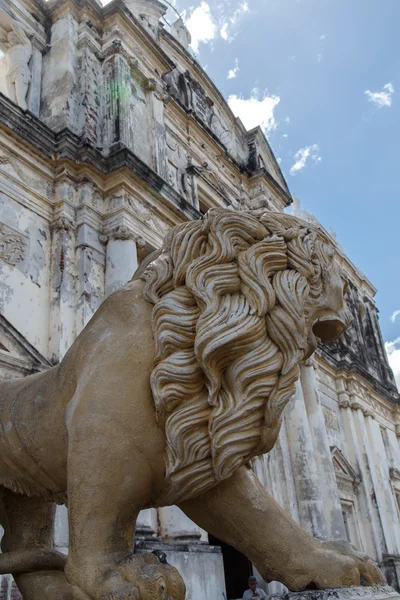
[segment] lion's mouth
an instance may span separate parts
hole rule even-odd
[[[335,341],[344,333],[351,323],[351,317],[347,312],[337,317],[326,317],[318,319],[313,325],[312,330],[315,337],[320,340],[322,344],[326,344]]]

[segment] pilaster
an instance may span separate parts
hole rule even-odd
[[[346,535],[336,480],[326,428],[325,421],[318,392],[318,386],[315,373],[313,360],[308,360],[306,364],[301,367],[301,383],[308,419],[315,454],[319,480],[321,486],[330,502],[324,502],[324,510],[329,538],[345,539]]]
[[[167,157],[167,149],[166,128],[164,114],[164,104],[169,101],[170,97],[167,93],[164,81],[162,84],[151,78],[148,83],[148,89],[151,93],[152,117],[152,128],[154,141],[155,163],[155,170],[166,182],[168,178]]]
[[[344,388],[339,394],[339,405],[341,409],[342,420],[346,443],[349,455],[353,463],[357,465],[361,476],[361,481],[360,508],[362,524],[361,531],[363,550],[372,556],[375,556],[379,563],[382,561],[382,547],[380,526],[376,509],[373,505],[371,496],[372,486],[369,473],[368,465],[366,462],[364,442],[364,436],[360,432],[360,420],[356,421],[353,417],[353,412],[350,399]]]
[[[387,459],[379,424],[374,419],[371,413],[367,412],[364,416],[369,439],[370,459],[373,463],[373,468],[371,472],[375,480],[375,493],[379,510],[387,548],[390,555],[396,555],[400,554],[400,528],[398,512],[390,482],[390,469]]]
[[[121,143],[131,149],[134,149],[134,134],[131,115],[132,89],[130,58],[123,49],[121,41],[115,40],[107,50],[103,66],[104,104],[104,121],[103,126],[104,136],[103,140],[104,148],[109,150],[114,144]]]
[[[31,81],[28,93],[27,101],[29,110],[36,116],[39,117],[40,112],[41,98],[42,74],[42,66],[43,58],[42,53],[43,49],[35,39],[32,44],[31,73]]]
[[[319,481],[314,449],[307,415],[301,383],[297,381],[295,394],[287,405],[285,416],[287,432],[299,513],[300,521],[303,528],[313,535],[319,538],[328,538],[328,533],[324,513],[324,503],[321,486]]]
[[[49,355],[52,362],[56,363],[61,360],[76,338],[75,317],[75,241],[75,225],[68,217],[62,216],[52,223],[51,230],[52,241],[51,246],[50,300],[50,326]]]

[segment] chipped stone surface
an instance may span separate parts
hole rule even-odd
[[[376,586],[372,587],[358,587],[321,590],[315,590],[296,593],[290,593],[275,597],[284,600],[388,600],[392,599],[394,600],[400,597],[399,593],[389,586]]]
[[[0,0],[0,10],[23,24],[32,43],[31,76],[27,97],[27,113],[7,97],[0,97],[0,309],[4,322],[0,324],[0,376],[13,379],[60,361],[108,293],[129,280],[137,264],[158,247],[170,226],[195,218],[212,206],[280,211],[291,203],[291,194],[270,148],[260,129],[249,132],[235,119],[219,91],[186,51],[188,36],[178,21],[169,33],[158,24],[162,9],[154,2],[117,0],[103,8],[98,0],[56,0],[48,4],[31,0]],[[298,393],[304,403],[289,407],[277,445],[267,458],[257,459],[253,466],[260,480],[292,517],[318,536],[346,537],[380,563],[392,585],[400,585],[400,478],[393,475],[400,470],[400,402],[384,352],[374,300],[375,288],[336,246],[349,281],[348,298],[355,322],[347,334],[317,355],[313,376],[319,392],[317,399],[303,377]],[[163,514],[143,513],[141,536],[180,540],[196,531],[171,508]],[[213,599],[211,590],[205,591],[194,562],[176,550],[174,559],[190,582],[189,600]],[[203,565],[219,571],[216,600],[220,600],[221,568],[210,553]],[[60,515],[58,546],[65,548],[66,513]],[[0,90],[6,94],[7,63],[0,60]]]

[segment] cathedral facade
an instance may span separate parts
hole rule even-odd
[[[46,370],[57,364],[106,297],[129,281],[142,260],[159,246],[171,225],[198,218],[212,207],[282,211],[292,206],[293,214],[311,222],[315,219],[295,203],[262,129],[246,130],[189,50],[190,35],[180,19],[167,28],[162,25],[166,7],[157,0],[115,0],[104,7],[99,0],[0,0],[0,32],[3,54],[0,60],[0,377],[11,379]],[[400,400],[384,349],[374,297],[376,290],[351,261],[328,231],[348,280],[347,299],[355,320],[341,340],[322,348],[303,367],[295,396],[287,406],[279,440],[271,454],[253,460],[253,469],[265,487],[302,527],[319,538],[346,539],[378,562],[390,584],[400,589]],[[188,600],[221,600],[241,597],[253,568],[242,555],[197,527],[177,507],[143,510],[137,526],[136,551],[163,550],[185,578]],[[55,545],[65,552],[68,546],[67,510],[58,508]],[[0,577],[0,600],[19,598],[10,577]],[[270,593],[282,591],[279,582],[259,582]]]

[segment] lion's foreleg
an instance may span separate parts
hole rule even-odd
[[[55,552],[53,547],[55,506],[39,498],[29,498],[5,490],[2,500],[2,522],[6,531],[2,541],[2,549],[4,554],[0,555],[0,573],[11,572],[25,600],[72,600],[71,588],[67,583],[63,572],[65,557],[59,553]]]
[[[180,508],[197,524],[223,541],[233,546],[247,557],[256,567],[266,581],[278,580],[282,582],[292,590],[300,590],[310,586],[321,588],[339,587],[359,584],[362,575],[368,583],[381,583],[382,579],[379,571],[372,561],[352,550],[349,546],[343,547],[336,546],[330,542],[323,542],[312,537],[287,515],[267,492],[252,472],[243,466],[232,477],[198,499],[181,503]]]
[[[93,420],[89,432],[84,418],[79,418],[69,429],[68,497],[70,544],[66,570],[67,578],[73,588],[73,600],[134,600],[138,598],[163,597],[161,587],[169,588],[175,585],[183,585],[175,569],[162,565],[155,556],[145,557],[134,554],[134,537],[137,515],[149,500],[152,477],[152,466],[135,447],[134,437],[120,425],[116,427],[115,421],[111,423],[101,415],[97,420]],[[178,600],[183,600],[184,594],[168,593]]]

